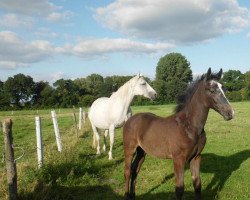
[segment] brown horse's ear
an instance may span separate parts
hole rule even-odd
[[[206,80],[206,81],[210,79],[211,73],[211,68],[209,68],[207,72],[205,80]]]
[[[217,75],[219,81],[221,79],[223,71],[222,68],[221,68]]]

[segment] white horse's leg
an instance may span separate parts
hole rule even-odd
[[[93,137],[92,148],[95,149],[96,149],[97,145],[96,146],[96,141],[95,132],[93,130]],[[92,129],[93,129],[93,128],[92,127]]]
[[[109,129],[110,143],[109,159],[110,160],[112,160],[113,159],[112,154],[112,150],[114,142],[114,127],[115,129],[114,125],[111,125]]]
[[[108,130],[105,130],[104,135],[104,141],[103,150],[105,153],[106,149],[106,139],[108,135]]]
[[[99,142],[100,138],[96,127],[92,124],[92,128],[94,133],[93,138],[94,140],[95,138],[96,149],[97,147],[97,153],[95,154],[100,154],[100,146]],[[94,144],[94,141],[93,142]]]

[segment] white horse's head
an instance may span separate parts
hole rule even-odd
[[[156,98],[156,94],[157,94],[155,90],[149,85],[141,74],[138,74],[138,75],[134,77],[135,84],[134,87],[134,95],[141,95],[152,100],[154,100]]]

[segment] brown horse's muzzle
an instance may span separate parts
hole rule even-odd
[[[230,108],[225,109],[225,110],[222,115],[223,115],[224,119],[227,121],[231,120],[232,118],[233,120],[234,114],[235,113],[233,108],[230,106]]]
[[[234,115],[234,113],[235,113],[233,108],[232,108],[230,104],[226,104],[228,105],[220,106],[213,107],[213,109],[219,113],[219,114],[223,116],[224,120],[228,121],[232,119],[233,119]]]

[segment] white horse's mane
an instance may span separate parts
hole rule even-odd
[[[132,78],[123,85],[115,92],[110,96],[110,98],[123,97],[127,96],[129,91],[129,87],[130,88],[134,87],[131,85],[133,84],[135,79],[139,77],[136,76]]]

